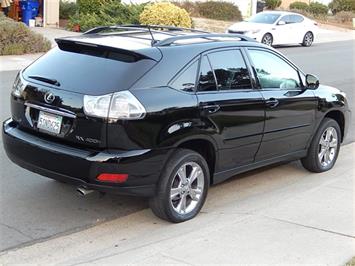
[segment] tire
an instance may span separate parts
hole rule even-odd
[[[302,46],[307,47],[313,46],[312,45],[314,40],[314,36],[312,32],[310,32],[310,31],[306,33],[303,39]]]
[[[273,38],[272,34],[268,33],[267,33],[262,37],[261,42],[262,43],[266,45],[271,46],[272,46],[273,42]]]
[[[310,147],[309,146],[307,157],[301,159],[302,165],[309,171],[318,173],[327,171],[331,169],[334,165],[337,159],[339,153],[341,140],[341,131],[338,123],[334,120],[329,118],[325,118],[321,123],[315,135],[312,140]]]
[[[150,207],[155,215],[162,219],[175,223],[183,222],[193,218],[199,213],[206,199],[210,180],[210,175],[208,166],[205,160],[200,154],[188,149],[178,149],[168,161],[158,183],[156,195],[150,199]],[[196,174],[196,179],[190,184],[192,170],[194,170]],[[185,183],[179,176],[184,174],[182,169],[185,169],[186,173]],[[183,206],[185,201],[185,213]],[[196,200],[192,200],[194,196]]]

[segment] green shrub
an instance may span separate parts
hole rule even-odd
[[[336,21],[341,22],[339,23],[351,22],[354,17],[355,19],[355,13],[354,13],[351,11],[341,11],[337,13],[336,13],[335,17]]]
[[[325,15],[328,13],[328,7],[325,5],[321,3],[317,2],[311,2],[309,6],[309,12],[316,16]]]
[[[198,10],[201,17],[212,19],[230,21],[240,21],[242,20],[242,16],[238,6],[235,5],[229,2],[217,1],[208,1],[206,2],[197,2]]]
[[[152,4],[148,4],[140,15],[139,20],[141,24],[162,25],[185,27],[190,28],[192,24],[191,23],[191,19],[187,11],[172,4],[167,2],[160,2]]]
[[[67,27],[72,30],[75,25],[79,25],[81,31],[86,31],[92,28],[99,26],[105,26],[121,24],[135,24],[139,23],[139,14],[144,10],[144,5],[134,5],[136,4],[127,5],[120,2],[121,1],[113,0],[115,1],[110,1],[103,5],[94,13],[82,13],[80,12],[70,17]]]
[[[289,7],[291,10],[295,10],[308,11],[309,10],[309,6],[308,4],[304,2],[297,1],[292,3],[289,6]]]
[[[273,10],[280,6],[282,2],[281,0],[265,0],[265,5],[267,9],[269,9]]]
[[[78,9],[78,5],[74,2],[70,2],[66,0],[61,0],[60,3],[59,14],[59,18],[62,19],[68,19],[76,13]]]
[[[33,53],[44,52],[48,51],[51,47],[51,43],[41,35],[33,32],[26,25],[21,22],[15,22],[14,20],[7,18],[0,12],[0,55],[17,55],[29,53]]]
[[[355,12],[355,1],[353,0],[333,0],[329,5],[329,7],[333,14],[336,14],[337,12],[346,11],[351,11]]]
[[[79,11],[81,14],[85,14],[96,13],[100,11],[102,6],[108,1],[104,0],[77,0],[77,3]]]

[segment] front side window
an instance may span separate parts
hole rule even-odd
[[[172,87],[176,89],[189,92],[193,92],[195,88],[196,76],[197,75],[198,61],[196,61],[191,64],[176,77],[171,84],[171,88]]]
[[[211,66],[207,57],[208,56],[203,56],[201,60],[200,71],[199,76],[198,91],[216,91],[217,89],[215,78]]]
[[[218,89],[221,90],[249,89],[251,89],[251,82],[248,70],[241,53],[239,50],[229,50],[225,51],[222,51],[210,53],[208,56],[216,77],[217,81]]]
[[[258,50],[249,50],[250,56],[254,65],[261,88],[265,89],[269,88],[292,89],[296,89],[300,87],[300,81],[298,73],[294,68],[285,61],[279,57],[269,52]]]

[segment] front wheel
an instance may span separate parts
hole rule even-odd
[[[150,207],[155,215],[165,220],[176,223],[185,221],[194,218],[200,211],[205,201],[209,185],[210,175],[208,166],[205,159],[198,153],[191,150],[183,149],[178,149],[169,160],[164,170],[157,188],[157,193],[154,197],[150,199]]]
[[[307,157],[303,158],[301,161],[303,166],[309,171],[318,173],[330,170],[334,165],[337,159],[339,152],[341,140],[341,133],[340,128],[338,124],[335,120],[329,118],[325,118],[322,122],[317,132],[313,138],[312,142],[309,148]]]
[[[262,38],[261,43],[266,44],[264,45],[272,46],[273,42],[273,37],[270,33],[266,33]]]
[[[309,47],[313,44],[314,38],[314,36],[312,32],[307,32],[304,37],[303,39],[302,46]]]

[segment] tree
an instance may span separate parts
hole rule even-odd
[[[280,6],[282,2],[281,0],[266,0],[265,3],[266,8],[269,9],[273,10]]]

